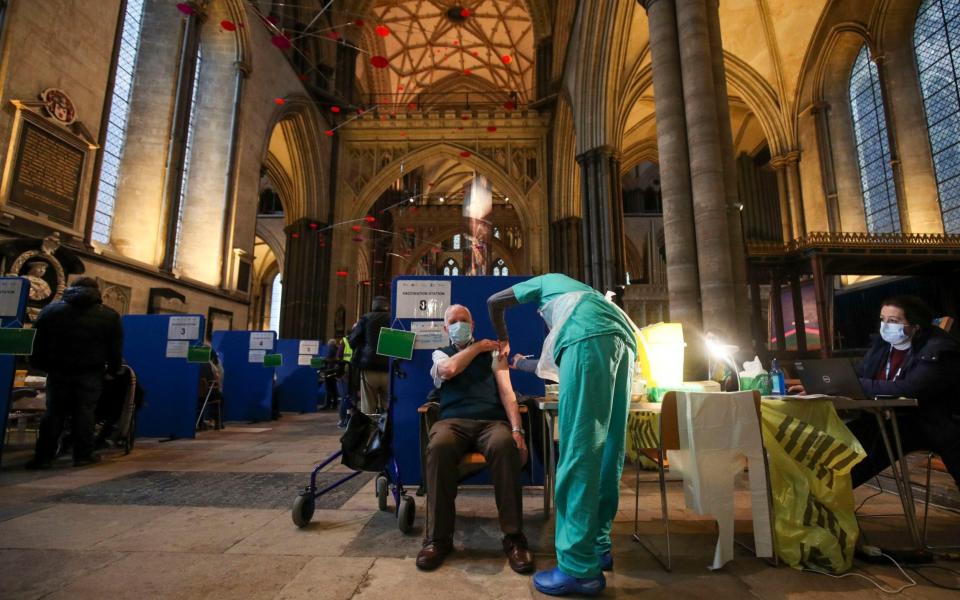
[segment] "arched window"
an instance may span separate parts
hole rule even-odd
[[[459,276],[460,272],[460,269],[456,261],[452,258],[448,258],[444,266],[443,271],[443,275],[448,276]]]
[[[269,325],[269,329],[279,334],[280,317],[282,300],[282,283],[280,273],[277,273],[272,280],[270,300]]]
[[[495,276],[509,276],[509,270],[505,262],[501,257],[495,261],[494,266],[491,273]]]
[[[125,142],[138,53],[140,44],[144,6],[144,0],[127,0],[118,51],[114,82],[105,138],[95,211],[91,235],[93,240],[104,244],[109,243],[114,209],[116,201],[122,155]]]
[[[954,0],[925,0],[920,7],[916,21],[913,39],[934,165],[945,232],[949,234],[960,234],[960,77],[960,5]]]
[[[901,227],[895,185],[891,164],[888,132],[877,67],[871,59],[869,48],[864,44],[853,66],[849,86],[852,119],[856,142],[862,191],[868,232],[873,233],[901,232]]]
[[[174,250],[174,265],[178,265],[179,252],[182,239],[182,230],[184,214],[188,196],[188,187],[192,155],[195,140],[196,122],[200,76],[203,58],[202,51],[202,45],[198,45],[194,71],[186,138],[184,148],[184,159],[179,192],[179,204],[176,225],[176,234]]]
[[[461,250],[462,242],[462,238],[461,234],[454,234],[453,239],[452,246],[453,250]]]

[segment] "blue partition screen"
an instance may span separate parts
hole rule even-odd
[[[10,307],[9,314],[0,314],[0,326],[22,326],[25,316],[25,310],[29,287],[29,281],[20,277],[0,277],[0,294],[12,294],[5,305]],[[12,355],[0,355],[0,411],[0,423],[3,427],[2,431],[6,431],[16,361],[16,357]],[[3,446],[0,442],[0,459],[2,459]],[[15,282],[20,281],[19,285]]]
[[[419,416],[416,409],[424,403],[433,386],[429,373],[432,363],[432,352],[435,348],[415,349],[412,359],[391,366],[391,396],[396,403],[393,412],[393,449],[399,464],[404,485],[421,484],[419,436]],[[419,318],[397,318],[397,297],[398,281],[451,281],[451,303],[464,305],[471,311],[475,324],[475,339],[496,339],[486,306],[486,300],[490,295],[528,279],[527,277],[473,277],[405,276],[393,279],[391,313],[394,327],[410,330],[413,322],[428,320]],[[511,343],[511,353],[539,355],[546,333],[545,325],[532,303],[508,309],[506,316]],[[534,375],[510,370],[511,380],[517,395],[543,396],[544,391],[543,382]],[[543,477],[542,465],[535,449],[530,448],[532,478],[525,475],[525,484],[542,484]],[[487,480],[485,471],[477,481]]]
[[[278,339],[277,344],[278,351],[282,356],[282,364],[277,369],[276,394],[280,410],[294,412],[316,412],[322,388],[318,383],[318,371],[309,365],[309,358],[316,355],[321,350],[312,351],[311,343],[318,347],[321,343],[312,340]],[[301,357],[305,357],[308,364],[302,365]],[[301,350],[307,351],[302,355]]]
[[[275,368],[263,366],[262,358],[263,354],[276,352],[276,334],[271,331],[214,331],[212,338],[212,346],[220,358],[223,368],[223,384],[224,409],[226,420],[254,422],[271,420],[272,414],[273,383]]]
[[[124,339],[124,359],[135,372],[138,382],[143,387],[145,404],[137,415],[137,436],[148,437],[191,438],[195,436],[199,391],[200,365],[188,362],[182,350],[183,345],[199,345],[203,342],[204,320],[203,315],[127,315],[123,317]],[[180,326],[181,322],[189,326]]]

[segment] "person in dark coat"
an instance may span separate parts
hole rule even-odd
[[[366,414],[378,414],[386,407],[388,380],[388,358],[375,353],[379,338],[380,328],[389,328],[388,300],[384,297],[378,296],[373,299],[371,312],[364,314],[351,331],[349,341],[354,353],[354,358],[360,368],[361,410]]]
[[[62,300],[51,303],[42,310],[34,324],[36,334],[31,362],[32,366],[47,372],[47,411],[41,423],[34,457],[26,466],[33,469],[48,468],[55,457],[65,418],[70,415],[73,420],[72,429],[74,466],[80,466],[97,462],[100,458],[93,453],[95,412],[102,390],[105,375],[113,376],[121,373],[123,338],[121,320],[117,312],[103,305],[97,281],[84,276],[64,291]]]
[[[960,341],[932,324],[932,313],[918,298],[907,296],[888,298],[882,304],[880,315],[880,330],[857,370],[866,397],[887,396],[915,398],[918,402],[918,408],[897,412],[904,454],[919,450],[933,451],[940,456],[956,484],[960,486]],[[874,415],[865,415],[847,425],[867,451],[868,457],[852,469],[853,487],[863,484],[890,465]]]

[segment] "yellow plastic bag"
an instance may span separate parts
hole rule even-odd
[[[859,442],[839,418],[832,404],[826,400],[792,401],[764,399],[762,403],[762,433],[769,462],[774,511],[775,548],[778,556],[793,568],[808,567],[840,574],[850,569],[859,530],[855,516],[850,470],[867,456]]]
[[[655,463],[639,452],[640,449],[657,448],[659,443],[660,414],[655,412],[637,411],[632,411],[628,414],[627,429],[626,452],[627,459],[631,462],[635,462],[639,459],[641,463],[641,467],[646,470],[656,469]]]

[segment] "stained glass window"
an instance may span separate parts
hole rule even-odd
[[[493,267],[492,274],[495,276],[509,276],[509,270],[505,262],[501,257],[495,262],[495,266]]]
[[[960,234],[960,78],[960,1],[926,0],[920,6],[914,30],[914,46],[923,98],[945,232],[951,234]]]
[[[850,78],[849,93],[853,126],[855,135],[867,228],[869,233],[888,233],[901,231],[896,191],[890,159],[890,152],[885,113],[877,68],[871,58],[868,47],[864,45],[855,61]]]
[[[460,272],[459,266],[455,260],[451,258],[448,258],[443,269],[443,275],[448,276],[459,276]]]
[[[105,244],[109,242],[113,215],[116,201],[123,150],[125,142],[138,53],[141,37],[144,0],[128,0],[121,33],[110,109],[108,117],[93,225],[91,235],[93,240]]]
[[[279,335],[280,316],[282,300],[282,283],[281,276],[279,273],[274,276],[271,287],[270,307],[269,316],[269,329],[275,332]]]

